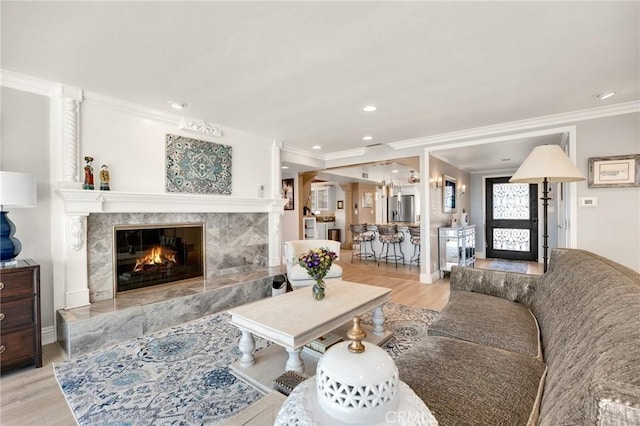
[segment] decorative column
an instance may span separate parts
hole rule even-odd
[[[52,247],[54,270],[54,309],[64,308],[68,309],[90,304],[87,270],[87,253],[86,236],[88,212],[68,209],[63,200],[56,196],[52,198],[51,224],[52,228]],[[52,97],[51,181],[58,181],[57,189],[81,190],[82,186],[80,170],[80,112],[83,95],[82,89],[68,86],[60,86],[56,96]]]
[[[79,176],[79,125],[80,107],[83,97],[81,89],[64,86],[61,91],[62,115],[61,125],[62,141],[60,179],[61,186],[72,188],[81,188]]]
[[[279,211],[269,213],[269,267],[281,265],[283,240],[282,242],[282,233],[281,224],[283,217],[283,213],[282,206]],[[272,146],[272,169],[272,193],[270,198],[278,200],[282,200],[282,194],[281,151],[283,145],[282,141],[278,141],[274,140]],[[282,205],[285,205],[283,200]]]
[[[272,148],[272,198],[279,199],[283,199],[282,188],[282,175],[281,152],[283,145],[282,141],[273,141]]]

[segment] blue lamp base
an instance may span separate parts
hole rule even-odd
[[[16,259],[22,248],[22,246],[19,240],[13,236],[16,229],[14,224],[7,216],[8,212],[2,211],[0,213],[0,267],[14,266],[18,263]]]

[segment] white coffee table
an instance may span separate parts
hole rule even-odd
[[[384,328],[383,304],[390,300],[391,289],[337,280],[328,280],[325,299],[318,301],[313,299],[311,286],[281,295],[233,308],[228,311],[231,316],[230,323],[238,327],[242,333],[239,344],[242,355],[239,361],[231,365],[231,370],[239,377],[266,393],[273,389],[273,380],[287,369],[301,373],[305,372],[305,360],[307,363],[306,374],[311,375],[315,374],[315,359],[311,357],[302,357],[301,352],[304,345],[330,332],[340,329],[339,333],[345,333],[354,316],[373,310],[373,328],[367,331],[368,337],[364,340],[380,345],[388,341],[392,334]],[[268,347],[254,354],[255,346],[254,335],[262,337],[276,344]]]

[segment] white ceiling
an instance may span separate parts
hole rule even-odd
[[[328,154],[376,143],[386,143],[640,99],[640,2],[157,2],[2,2],[2,68],[165,109],[170,98],[189,103],[186,115],[283,141],[286,149]],[[618,96],[601,102],[593,94],[610,89],[618,90]],[[458,158],[466,167],[477,156],[467,153]],[[360,109],[367,104],[377,104],[378,111],[366,114]],[[366,133],[375,137],[371,142],[361,140]],[[323,147],[317,152],[310,149],[316,143]]]

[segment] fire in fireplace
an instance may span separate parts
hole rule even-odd
[[[114,227],[114,278],[116,289],[116,293],[166,283],[204,276],[204,224],[171,224],[169,225],[127,225]]]

